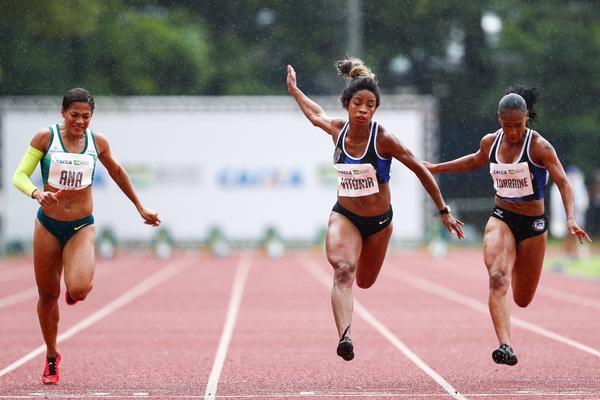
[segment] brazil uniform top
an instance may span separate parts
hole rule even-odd
[[[374,121],[371,122],[368,144],[362,157],[357,158],[353,157],[346,152],[344,143],[349,127],[349,122],[346,122],[339,135],[334,152],[333,160],[334,164],[371,164],[375,169],[378,183],[387,183],[390,179],[390,169],[392,158],[386,159],[378,154],[376,146],[378,127],[378,123]]]
[[[490,166],[490,171],[498,197],[502,198],[509,201],[520,202],[544,199],[544,191],[548,178],[548,173],[546,168],[532,161],[530,153],[531,142],[533,135],[533,131],[528,127],[525,138],[519,157],[516,162],[504,163],[498,159],[498,153],[504,134],[502,129],[498,130],[489,154]]]
[[[95,170],[95,165],[98,157],[98,153],[93,132],[87,128],[84,133],[84,143],[83,150],[79,153],[69,153],[66,149],[63,143],[59,124],[55,124],[50,127],[51,137],[49,145],[42,158],[40,167],[44,184],[48,184],[58,189],[67,190],[80,190],[92,184]]]

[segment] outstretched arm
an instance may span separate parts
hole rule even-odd
[[[417,159],[408,148],[407,148],[394,136],[386,132],[381,136],[383,140],[379,141],[382,151],[382,155],[389,155],[401,162],[413,172],[418,178],[434,202],[439,211],[444,209],[446,204],[435,180],[424,164]],[[464,239],[464,234],[461,227],[463,222],[454,218],[450,212],[446,214],[441,214],[441,221],[452,234],[456,234],[459,239]]]
[[[132,202],[143,219],[145,224],[156,226],[160,225],[161,222],[156,211],[144,207],[137,196],[132,183],[127,172],[121,165],[112,155],[108,141],[101,135],[96,133],[95,136],[98,149],[98,155],[99,159],[106,168],[110,176],[123,192]]]
[[[477,152],[463,156],[454,160],[440,163],[434,163],[424,162],[425,167],[433,174],[444,173],[456,173],[467,172],[481,168],[484,165],[488,162],[488,157],[487,155],[491,146],[495,136],[493,134],[487,135],[481,140],[479,149]]]
[[[538,135],[532,156],[541,159],[543,165],[545,166],[560,192],[567,219],[567,227],[571,235],[575,235],[582,244],[584,239],[591,243],[592,241],[586,232],[580,228],[575,220],[573,211],[574,203],[574,195],[573,190],[555,150],[551,144],[540,136]]]
[[[288,64],[287,69],[287,84],[288,92],[292,95],[304,114],[313,125],[322,129],[327,133],[331,135],[334,121],[331,117],[328,116],[320,106],[305,95],[297,86],[296,73],[292,66]]]

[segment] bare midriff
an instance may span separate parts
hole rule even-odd
[[[388,183],[379,183],[379,192],[371,195],[359,197],[348,197],[338,196],[337,200],[342,207],[355,214],[361,216],[369,217],[372,216],[377,216],[385,213],[389,209],[391,197]]]
[[[43,207],[43,213],[47,216],[54,219],[62,221],[72,221],[86,217],[92,214],[93,210],[92,186],[91,185],[81,190],[62,190],[60,194],[58,204],[48,207]],[[53,192],[57,192],[57,189],[45,183],[44,188],[45,191]]]
[[[495,205],[501,208],[514,213],[527,216],[539,216],[543,214],[545,209],[543,200],[536,200],[520,202],[511,201],[506,199],[501,198],[496,196],[495,201]]]

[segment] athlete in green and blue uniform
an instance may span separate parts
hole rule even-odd
[[[95,269],[95,231],[93,214],[92,185],[96,162],[100,160],[119,187],[132,202],[147,225],[158,226],[161,222],[156,211],[144,207],[137,196],[127,172],[112,155],[108,141],[102,134],[94,133],[88,128],[94,111],[94,98],[84,89],[76,88],[64,94],[61,111],[64,121],[37,132],[13,176],[13,183],[21,192],[37,201],[40,205],[35,223],[33,243],[35,275],[39,294],[37,309],[39,321],[46,346],[46,363],[42,379],[43,384],[56,384],[59,379],[59,364],[61,359],[57,349],[57,338],[59,314],[60,281],[64,265],[65,294],[66,302],[71,305],[86,298],[92,288]],[[30,177],[40,160],[44,187],[39,189],[31,182]]]

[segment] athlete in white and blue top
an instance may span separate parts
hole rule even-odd
[[[382,266],[392,232],[392,213],[389,188],[390,168],[392,158],[399,160],[416,174],[440,211],[442,223],[453,233],[462,238],[461,222],[455,219],[446,205],[434,179],[421,162],[393,135],[372,119],[380,101],[379,88],[370,70],[357,58],[338,62],[338,74],[351,78],[341,95],[342,105],[348,111],[347,120],[333,118],[327,115],[321,107],[301,92],[296,83],[296,74],[292,66],[287,67],[287,89],[310,122],[332,136],[335,146],[333,162],[338,174],[338,196],[329,219],[326,242],[327,257],[334,270],[334,279],[332,291],[332,302],[334,317],[339,335],[337,354],[348,361],[354,358],[354,348],[349,336],[353,306],[352,287],[355,279],[360,288],[367,288],[373,285]]]
[[[535,120],[534,106],[537,95],[537,90],[515,85],[507,90],[498,107],[498,117],[501,127],[497,132],[484,136],[477,152],[454,160],[437,164],[425,163],[432,174],[473,171],[489,163],[492,180],[496,191],[495,206],[485,228],[484,239],[484,260],[489,276],[489,308],[499,345],[492,353],[493,362],[513,366],[519,361],[510,344],[510,302],[507,298],[512,279],[513,300],[521,307],[527,307],[533,299],[540,278],[547,240],[547,220],[544,209],[544,190],[549,174],[561,192],[569,231],[581,240],[591,241],[586,233],[577,224],[573,216],[573,191],[555,151],[551,144],[538,133],[527,127],[529,121]]]
[[[546,168],[538,164],[531,159],[531,144],[534,133],[531,129],[527,128],[520,154],[514,162],[502,161],[498,155],[498,151],[505,135],[501,128],[495,134],[496,137],[492,145],[489,155],[490,171],[498,197],[507,201],[520,202],[544,199],[545,186],[548,180],[548,172]],[[522,177],[516,177],[517,172],[506,167],[517,163],[522,169]]]
[[[61,359],[57,347],[57,339],[59,315],[58,301],[60,294],[60,282],[63,271],[66,288],[65,299],[70,306],[84,299],[92,288],[95,269],[95,231],[93,215],[92,185],[97,159],[104,165],[112,178],[131,201],[146,225],[158,226],[161,222],[156,211],[144,207],[138,198],[127,173],[112,155],[108,141],[103,135],[92,132],[89,128],[95,105],[93,97],[84,89],[78,88],[67,92],[63,99],[61,111],[64,121],[38,132],[33,138],[13,177],[13,184],[26,195],[36,200],[40,206],[35,223],[33,240],[34,268],[39,296],[37,312],[46,347],[46,365],[41,379],[44,384],[56,384],[59,380],[59,366]],[[39,189],[31,182],[30,177],[40,160],[44,187]]]

